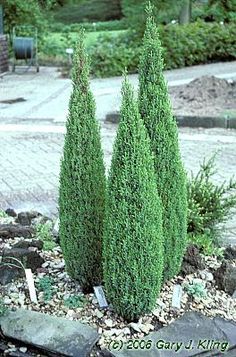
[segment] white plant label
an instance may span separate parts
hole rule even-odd
[[[37,298],[36,291],[34,283],[33,275],[31,269],[25,269],[25,274],[29,290],[30,297],[31,301],[37,304],[38,303]]]
[[[94,291],[100,307],[103,308],[107,308],[108,306],[108,304],[103,290],[102,286],[96,286],[95,288],[94,286]]]

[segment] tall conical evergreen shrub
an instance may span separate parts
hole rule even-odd
[[[161,286],[163,269],[162,223],[161,204],[157,192],[152,154],[150,148],[150,142],[146,130],[140,117],[130,84],[125,79],[122,90],[122,96],[121,119],[114,147],[112,160],[108,183],[104,241],[103,247],[104,267],[104,278],[107,295],[114,307],[115,311],[126,319],[131,320],[151,310],[154,305]]]
[[[81,32],[74,58],[73,71],[72,77],[73,83],[73,89],[70,100],[69,107],[69,112],[66,129],[63,158],[61,162],[59,198],[59,213],[60,221],[59,236],[67,270],[71,277],[78,280],[82,288],[86,292],[92,290],[93,285],[101,283],[102,275],[101,250],[102,242],[105,200],[105,172],[102,153],[99,126],[95,118],[95,102],[91,91],[89,87],[89,65],[87,56],[84,45],[84,34]]]
[[[187,225],[186,221],[187,209],[186,176],[182,164],[178,141],[178,133],[177,126],[172,114],[171,105],[169,99],[167,85],[163,73],[163,67],[162,50],[157,27],[152,16],[152,9],[150,4],[148,10],[148,16],[144,38],[139,70],[139,109],[150,137],[152,149],[154,153],[156,178],[158,191],[162,201],[163,207],[163,230],[165,254],[165,279],[171,278],[179,272],[186,244],[186,237]]]

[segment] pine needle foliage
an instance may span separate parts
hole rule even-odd
[[[163,230],[165,255],[165,279],[169,279],[179,272],[187,240],[186,230],[187,202],[186,175],[182,164],[178,141],[178,135],[177,126],[172,114],[172,110],[168,95],[167,85],[163,73],[163,67],[162,50],[157,27],[153,18],[151,5],[149,3],[148,10],[148,15],[143,42],[143,47],[140,60],[139,75],[139,109],[151,140],[151,145],[154,155],[156,179],[158,192],[163,204]]]
[[[102,277],[101,248],[102,244],[103,226],[105,206],[105,172],[101,144],[99,126],[95,118],[95,101],[89,86],[89,64],[84,45],[84,35],[81,31],[79,38],[77,48],[74,57],[73,72],[72,76],[73,88],[69,104],[69,113],[66,126],[66,131],[63,157],[61,163],[60,179],[59,202],[59,208],[60,224],[59,235],[67,270],[71,277],[78,280],[84,292],[92,291],[92,286],[101,283]]]
[[[139,113],[137,103],[134,99],[133,91],[126,78],[122,88],[122,96],[121,117],[116,139],[113,150],[113,154],[108,183],[104,241],[103,245],[104,265],[104,278],[107,295],[116,312],[128,320],[133,320],[152,309],[161,287],[163,267],[162,220],[161,204],[157,192],[154,170],[154,165],[150,147],[150,141]]]

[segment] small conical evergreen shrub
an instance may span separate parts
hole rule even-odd
[[[102,275],[102,268],[101,255],[105,201],[105,171],[103,161],[99,128],[98,124],[95,118],[95,101],[89,87],[89,68],[88,59],[84,45],[84,34],[81,32],[74,58],[73,71],[72,77],[73,83],[73,89],[70,100],[69,107],[69,113],[67,122],[63,157],[61,163],[59,198],[59,213],[60,221],[59,236],[67,270],[71,277],[78,280],[83,290],[87,292],[92,290],[93,285],[101,283]]]
[[[161,286],[163,269],[162,223],[161,204],[157,192],[152,154],[151,155],[150,142],[146,130],[139,114],[130,84],[125,80],[122,89],[122,96],[121,119],[114,147],[112,160],[108,183],[105,226],[103,250],[104,264],[104,278],[107,295],[116,312],[128,320],[134,319],[152,309],[154,305]]]
[[[152,16],[152,9],[150,4],[148,10],[148,16],[144,38],[139,71],[139,108],[141,116],[148,131],[151,142],[151,146],[154,153],[156,180],[159,195],[162,201],[163,209],[163,231],[165,252],[164,277],[167,279],[172,277],[179,272],[186,244],[187,234],[187,225],[186,221],[187,211],[187,201],[186,178],[185,172],[182,164],[178,141],[178,132],[176,123],[173,116],[166,83],[163,73],[163,67],[162,50],[157,27]]]

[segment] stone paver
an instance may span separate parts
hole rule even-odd
[[[49,215],[57,215],[58,179],[60,159],[62,152],[68,103],[71,90],[71,81],[67,79],[60,79],[58,70],[50,68],[41,68],[40,74],[29,72],[22,75],[16,74],[10,74],[0,79],[0,166],[1,170],[0,179],[0,207],[5,208],[11,206],[19,210],[35,209]],[[197,172],[200,163],[205,156],[209,158],[215,151],[219,151],[216,162],[219,169],[216,179],[219,183],[230,178],[236,171],[236,131],[219,129],[196,129],[180,128],[180,142],[182,155],[187,171]],[[105,79],[95,79],[91,81],[91,87],[97,101],[97,116],[101,123],[103,148],[105,153],[106,168],[109,167],[112,151],[112,144],[114,140],[116,129],[116,125],[104,122],[105,116],[108,112],[116,109],[120,102],[120,90],[122,77]],[[186,83],[195,78],[202,75],[215,75],[226,78],[236,78],[236,61],[226,63],[197,66],[164,72],[169,85],[174,85]],[[236,219],[229,221],[229,238],[236,242]],[[22,98],[26,100],[13,104],[1,103],[1,101]],[[137,88],[137,74],[129,77]]]
[[[49,130],[53,131],[55,129],[56,133],[36,132],[40,130],[40,126],[34,126],[35,132],[26,132],[27,126],[25,126],[25,132],[13,132],[3,131],[4,127],[0,133],[0,165],[2,173],[0,179],[0,207],[5,208],[11,206],[19,210],[17,211],[31,208],[41,210],[44,214],[57,215],[58,180],[60,163],[60,158],[62,153],[65,127],[59,126],[49,126]],[[215,180],[219,183],[232,177],[236,170],[236,130],[212,129],[200,129],[180,128],[179,133],[181,152],[186,169],[189,174],[192,170],[196,174],[204,157],[209,157],[218,151],[216,162],[218,170]],[[117,125],[107,123],[103,123],[101,129],[103,149],[104,149],[106,167],[109,168],[111,157],[113,144],[116,132]],[[231,239],[236,241],[236,222],[234,220],[230,222],[230,235]],[[32,126],[28,126],[29,131]]]
[[[0,103],[0,111],[1,121],[15,120],[15,121],[27,119],[34,120],[50,120],[56,122],[65,122],[67,113],[69,97],[71,92],[71,80],[60,78],[60,74],[56,68],[41,67],[39,74],[32,70],[21,75],[9,73],[0,80],[0,101],[5,100],[21,98],[25,100],[14,104]],[[196,78],[203,75],[215,75],[222,78],[227,78],[236,79],[236,61],[229,62],[201,65],[180,69],[165,71],[165,76],[170,86],[187,83]],[[97,103],[97,117],[102,120],[107,113],[118,109],[120,104],[120,93],[122,77],[115,77],[106,79],[95,79],[91,81],[91,88],[95,96]],[[138,83],[137,74],[129,76],[132,83],[136,88]]]

